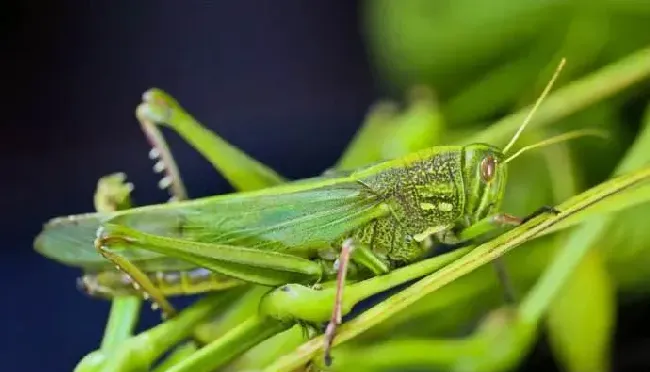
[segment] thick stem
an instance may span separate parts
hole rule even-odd
[[[221,337],[233,328],[242,323],[252,316],[258,313],[260,301],[263,295],[267,293],[270,289],[262,286],[251,286],[245,292],[241,292],[240,296],[229,305],[228,309],[218,316],[205,323],[198,325],[194,331],[194,338],[202,344],[207,344]]]
[[[126,297],[118,297],[113,299],[109,317],[100,348],[102,352],[109,353],[116,349],[123,342],[132,336],[133,330],[138,320],[139,312],[142,302],[139,298],[132,296]]]
[[[152,372],[165,372],[176,364],[180,363],[184,360],[189,357],[198,350],[196,343],[190,341],[178,346],[172,353],[159,364],[157,366]]]
[[[217,369],[242,354],[255,345],[289,328],[288,324],[280,322],[268,317],[262,317],[255,315],[239,325],[225,335],[202,348],[180,363],[169,369],[165,372],[209,372]]]
[[[192,335],[195,326],[206,319],[215,314],[217,308],[223,307],[223,305],[231,300],[234,293],[230,291],[227,293],[218,293],[201,300],[191,307],[185,310],[176,317],[133,338],[133,350],[138,357],[147,361],[147,365],[149,365],[173,346]]]
[[[157,326],[134,337],[123,340],[118,344],[113,345],[114,347],[109,354],[99,350],[93,352],[84,357],[75,370],[80,372],[109,371],[136,371],[147,370],[162,355],[172,347],[191,335],[195,325],[213,315],[224,302],[231,300],[235,290],[224,293],[217,293],[199,301],[189,308],[180,313],[177,317]],[[110,344],[117,339],[114,335],[119,332],[110,332],[112,341],[105,341]]]

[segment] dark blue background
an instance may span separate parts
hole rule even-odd
[[[172,2],[92,2],[73,3],[17,2],[2,9],[2,120],[0,168],[2,252],[0,267],[4,290],[1,309],[0,365],[23,371],[69,371],[85,353],[99,344],[109,307],[107,302],[90,300],[75,289],[74,282],[79,272],[51,262],[33,252],[32,240],[49,217],[93,210],[92,198],[97,178],[114,171],[125,171],[136,186],[136,203],[145,204],[164,201],[167,194],[157,189],[147,146],[133,114],[142,92],[155,85],[171,93],[197,118],[246,151],[290,177],[311,176],[332,165],[362,119],[375,94],[357,23],[357,4],[349,1],[302,1]],[[231,189],[194,150],[172,135],[170,141],[191,196],[223,193]],[[144,324],[155,323],[157,315],[148,311]]]
[[[0,148],[0,230],[2,234],[0,269],[3,291],[0,309],[0,363],[3,371],[70,371],[82,356],[99,344],[109,307],[107,302],[90,300],[75,289],[74,282],[78,271],[51,262],[33,252],[32,241],[44,221],[54,216],[90,211],[97,178],[116,171],[125,171],[136,185],[135,198],[138,205],[165,201],[167,195],[156,188],[157,178],[146,155],[149,149],[132,114],[144,90],[155,85],[173,94],[192,114],[227,139],[290,178],[312,176],[333,164],[361,121],[369,105],[379,96],[360,34],[358,3],[351,1],[291,1],[181,2],[175,1],[71,2],[5,2],[0,14],[2,30],[0,68],[2,86]],[[197,153],[173,135],[170,142],[192,197],[227,192],[230,188]],[[142,327],[158,321],[157,314],[146,311]],[[549,354],[537,351],[538,359]]]

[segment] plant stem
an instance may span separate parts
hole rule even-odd
[[[103,338],[101,343],[100,350],[105,353],[109,353],[116,349],[121,343],[131,337],[134,328],[138,320],[139,311],[142,303],[140,298],[133,296],[115,298],[112,302],[110,313]]]
[[[174,351],[155,368],[152,372],[164,372],[175,365],[182,362],[185,359],[189,357],[199,349],[195,343],[191,341],[178,346]]]
[[[289,324],[279,322],[269,317],[263,317],[255,315],[242,323],[223,336],[202,348],[190,356],[166,371],[167,372],[208,372],[212,371],[235,358],[255,345],[276,334],[284,330],[289,328]]]
[[[238,291],[229,291],[216,293],[201,300],[182,312],[176,317],[138,335],[119,341],[118,335],[123,335],[122,331],[129,328],[122,325],[112,326],[110,320],[107,329],[116,329],[108,332],[102,345],[110,345],[110,352],[106,352],[102,349],[91,352],[82,359],[75,369],[76,372],[115,371],[135,371],[148,370],[153,363],[170,348],[191,335],[195,325],[213,315],[218,308],[233,295]],[[129,308],[125,301],[124,305],[119,305],[120,310]],[[116,321],[121,318],[116,315],[110,317]],[[122,317],[126,322],[130,318]]]

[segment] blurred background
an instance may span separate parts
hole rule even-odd
[[[193,116],[245,151],[290,178],[311,177],[334,164],[374,103],[383,98],[402,102],[415,84],[431,86],[446,127],[457,137],[484,127],[491,122],[534,101],[563,55],[569,62],[558,84],[574,80],[650,44],[650,3],[641,0],[557,1],[524,2],[515,0],[399,1],[290,1],[172,2],[3,2],[1,10],[2,131],[0,139],[2,257],[0,267],[4,289],[0,310],[0,362],[11,371],[68,371],[100,341],[110,303],[87,298],[74,287],[79,272],[45,259],[33,251],[32,240],[49,217],[93,211],[92,197],[98,177],[122,170],[136,186],[134,196],[137,205],[164,202],[168,195],[155,187],[158,178],[150,171],[149,148],[133,115],[143,91],[158,86],[176,97]],[[611,130],[614,145],[606,151],[594,144],[580,145],[577,153],[582,189],[607,177],[637,133],[650,90],[647,81],[575,117],[562,130],[586,125]],[[644,294],[633,303],[618,308],[613,364],[617,371],[650,369],[649,302]],[[173,134],[168,137],[191,197],[228,192],[232,188],[194,151]],[[526,360],[521,370],[550,371],[559,368],[544,338]],[[154,324],[158,315],[146,310],[141,327]]]

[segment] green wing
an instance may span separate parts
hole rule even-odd
[[[107,222],[123,225],[148,233],[200,242],[219,243],[262,249],[302,252],[308,255],[310,250],[327,246],[355,228],[387,213],[382,198],[373,193],[362,184],[350,178],[329,179],[317,178],[298,181],[258,191],[217,196],[170,204],[149,206],[108,214],[90,214],[56,219],[47,224],[35,243],[36,249],[46,256],[70,265],[88,267],[105,262],[95,251],[93,244],[98,227]],[[162,259],[166,265],[178,264],[155,253],[138,250],[128,250],[121,253],[134,262],[157,266]]]
[[[328,180],[321,179],[301,181],[256,192],[234,194],[197,200],[165,208],[146,208],[117,215],[108,222],[160,235],[199,242],[226,244],[261,249],[303,252],[328,246],[334,241],[359,226],[387,213],[382,206],[383,199],[373,193],[362,184],[347,178]]]
[[[84,269],[91,272],[109,268],[113,266],[98,253],[93,244],[99,226],[105,221],[111,218],[115,213],[107,214],[91,213],[86,214],[56,218],[46,223],[42,231],[36,239],[34,245],[36,250],[44,256],[57,261],[63,264]],[[163,257],[157,253],[141,250],[130,250],[123,252],[123,255],[146,271],[167,270],[181,270],[190,269],[196,266],[182,261]]]

